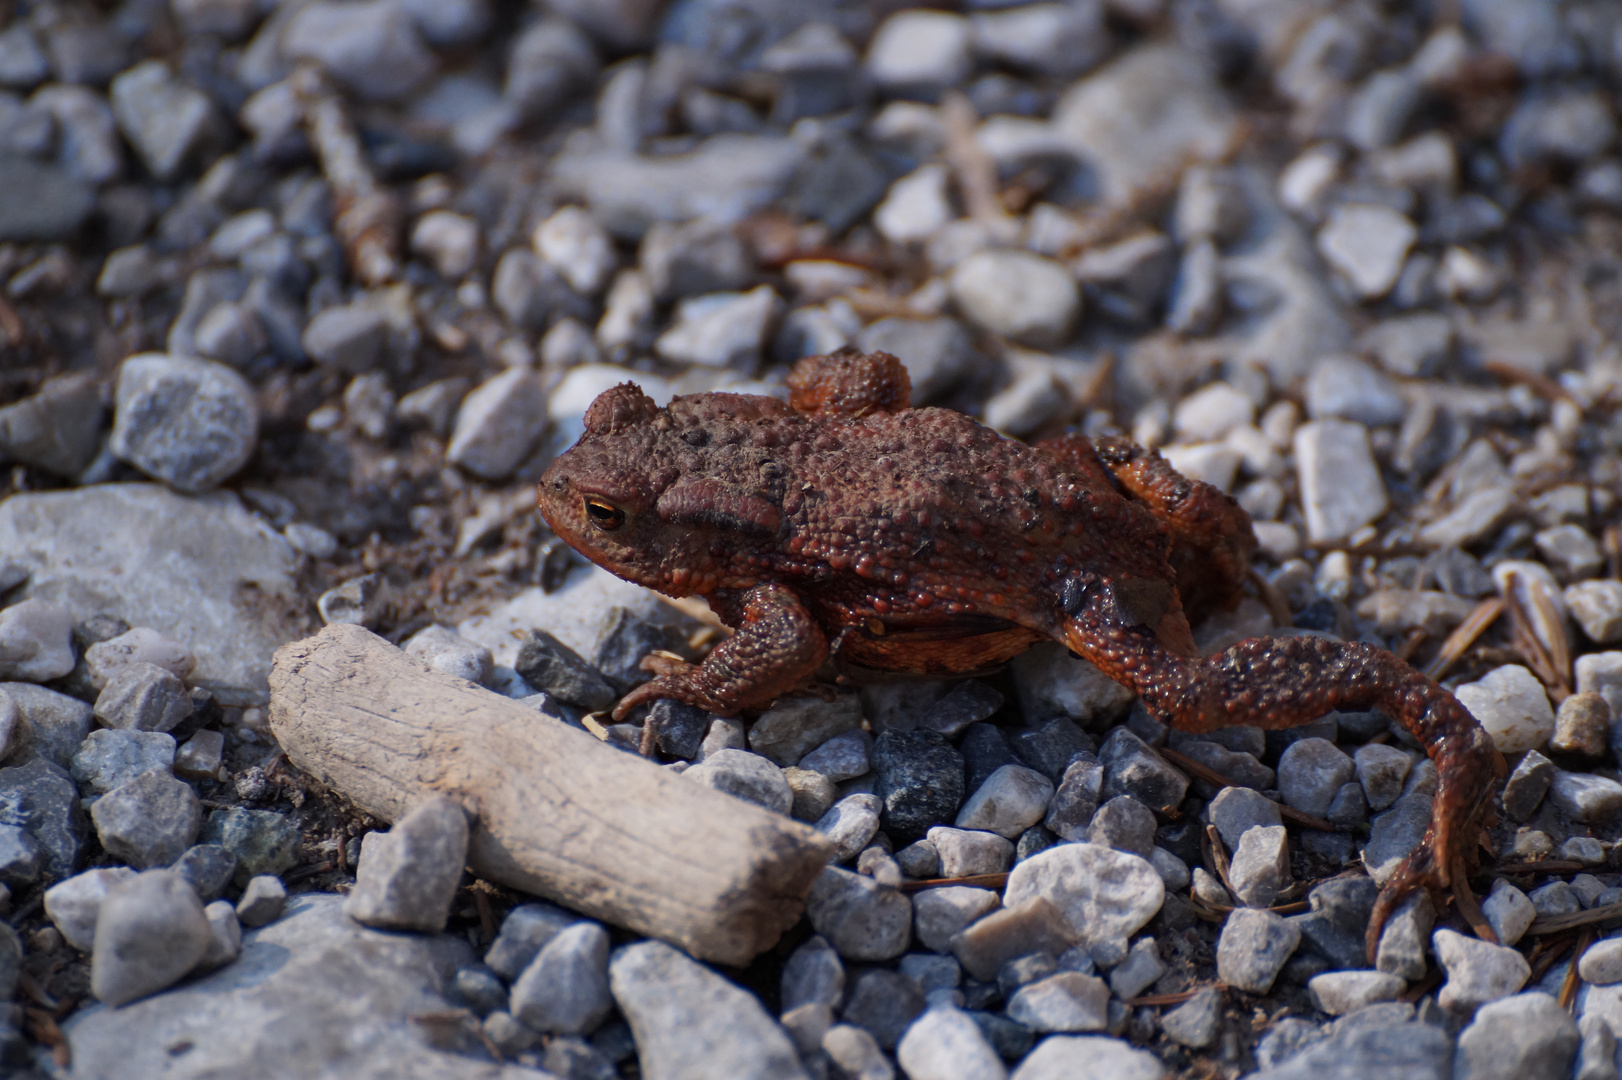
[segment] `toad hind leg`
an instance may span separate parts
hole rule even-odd
[[[1315,637],[1254,638],[1204,659],[1183,658],[1162,648],[1147,629],[1101,618],[1097,602],[1069,623],[1066,643],[1113,678],[1137,690],[1151,710],[1179,729],[1197,732],[1241,724],[1277,729],[1306,723],[1333,710],[1382,709],[1415,736],[1435,763],[1439,778],[1432,819],[1422,843],[1398,867],[1381,890],[1365,937],[1372,964],[1385,921],[1406,896],[1419,888],[1448,889],[1455,867],[1473,864],[1477,824],[1494,778],[1494,747],[1483,729],[1453,696],[1390,653],[1359,643],[1343,643]]]
[[[702,663],[662,674],[627,693],[614,708],[613,718],[620,721],[636,705],[661,698],[672,698],[726,716],[748,707],[764,704],[806,682],[829,655],[826,639],[815,619],[792,590],[770,583],[749,590],[741,599],[737,633],[713,649]]]

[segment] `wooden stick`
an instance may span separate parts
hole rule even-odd
[[[1006,885],[1009,874],[1004,872],[948,878],[926,879],[903,881],[900,887],[902,892],[908,893],[942,887],[960,886],[986,888],[1000,890]]]
[[[478,816],[469,841],[468,864],[484,879],[543,896],[599,919],[674,943],[700,958],[740,966],[771,946],[799,919],[809,887],[833,854],[830,842],[809,827],[690,781],[472,683],[432,670],[359,626],[336,624],[277,651],[271,676],[271,726],[291,761],[380,820],[394,821],[419,799],[435,792],[458,798]]]
[[[1502,613],[1504,606],[1503,600],[1495,595],[1481,601],[1471,614],[1452,631],[1429,666],[1425,669],[1424,674],[1431,679],[1439,679],[1473,645],[1476,640]]]
[[[1573,1005],[1579,986],[1580,979],[1578,967],[1583,955],[1592,943],[1594,936],[1591,929],[1586,928],[1579,933],[1573,953],[1571,963],[1558,996],[1558,1001],[1561,1007],[1569,1010]]]
[[[1622,902],[1593,908],[1587,910],[1566,915],[1552,916],[1536,920],[1527,930],[1528,934],[1539,936],[1559,933],[1578,927],[1615,919],[1622,919]]]

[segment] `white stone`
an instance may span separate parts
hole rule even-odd
[[[1578,973],[1584,981],[1595,984],[1606,985],[1622,982],[1622,938],[1612,937],[1594,943],[1583,954],[1578,964]]]
[[[605,287],[617,261],[612,241],[606,230],[591,214],[579,207],[567,206],[555,212],[536,228],[532,237],[532,247],[538,255],[564,278],[575,291],[585,296],[596,296]]]
[[[1622,639],[1622,581],[1610,579],[1588,580],[1565,589],[1564,598],[1570,613],[1590,639],[1601,644],[1612,644]]]
[[[1252,423],[1255,415],[1255,407],[1249,396],[1227,383],[1219,381],[1211,383],[1181,400],[1173,413],[1173,425],[1179,436],[1196,441],[1221,440],[1234,428]]]
[[[1543,684],[1526,668],[1519,665],[1505,665],[1495,669],[1478,681],[1456,687],[1455,694],[1461,704],[1479,721],[1501,753],[1518,753],[1542,747],[1554,733],[1555,718]]]
[[[1317,1008],[1330,1015],[1337,1016],[1353,1012],[1375,1002],[1393,1000],[1407,985],[1401,977],[1372,970],[1331,971],[1313,977],[1306,986]]]
[[[655,351],[663,358],[674,363],[733,368],[750,372],[758,362],[767,334],[780,313],[783,303],[768,284],[743,293],[714,293],[684,299],[678,303],[672,326],[655,341]]]
[[[1506,997],[1519,991],[1530,975],[1530,968],[1525,958],[1515,949],[1492,944],[1445,929],[1435,931],[1432,940],[1434,954],[1448,976],[1437,1000],[1445,1010],[1467,1012],[1486,1003]]]
[[[1336,541],[1383,516],[1388,506],[1388,497],[1364,427],[1359,423],[1342,420],[1322,420],[1303,425],[1293,434],[1296,463],[1309,537],[1312,541]]]
[[[1038,348],[1055,347],[1066,341],[1081,310],[1081,296],[1073,277],[1057,262],[1029,252],[991,250],[973,254],[954,267],[950,281],[953,298],[959,310],[977,325],[1016,342]]]
[[[934,11],[905,11],[893,15],[880,26],[870,43],[865,62],[867,73],[878,84],[885,87],[950,86],[962,81],[969,73],[972,65],[970,23],[960,16]]]
[[[949,174],[942,165],[927,164],[895,181],[886,197],[873,213],[874,225],[885,238],[896,244],[911,244],[925,241],[956,217],[948,193]]]
[[[1081,945],[1098,960],[1126,955],[1126,940],[1158,912],[1164,898],[1164,885],[1151,864],[1138,856],[1089,843],[1072,843],[1054,846],[1025,860],[1013,869],[1005,889],[1004,904],[1011,909],[1032,898],[1043,897],[1055,905],[1065,916]]]
[[[1007,1072],[1000,1057],[987,1041],[978,1024],[961,1010],[951,1007],[930,1008],[912,1023],[897,1046],[897,1059],[909,1080],[1005,1080]]]
[[[1053,783],[1044,775],[1032,769],[1017,765],[1005,765],[994,771],[964,804],[955,821],[957,829],[986,830],[1013,840],[1031,826],[1042,820],[1055,789]]]
[[[548,415],[545,383],[537,373],[527,368],[510,368],[474,388],[463,400],[457,414],[454,431],[446,453],[446,460],[483,479],[500,480],[510,474],[534,448],[544,430]]]
[[[232,492],[186,498],[154,483],[118,483],[60,491],[14,495],[0,504],[0,550],[31,572],[25,595],[63,603],[77,621],[105,613],[184,642],[197,658],[191,681],[212,691],[224,706],[265,705],[271,655],[277,647],[308,632],[303,613],[308,600],[294,580],[299,560],[287,542],[266,523],[245,510]],[[256,600],[246,601],[244,588],[252,589]]]
[[[1317,245],[1327,262],[1349,279],[1360,297],[1366,300],[1377,299],[1391,290],[1401,273],[1404,262],[1418,235],[1417,227],[1404,215],[1387,207],[1377,205],[1345,204],[1331,210],[1328,221],[1318,234]]]

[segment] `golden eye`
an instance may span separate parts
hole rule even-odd
[[[617,529],[625,523],[626,515],[622,510],[597,497],[587,496],[584,501],[585,512],[595,525],[602,530],[609,531]]]

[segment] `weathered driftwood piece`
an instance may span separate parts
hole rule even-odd
[[[378,818],[393,821],[415,800],[434,791],[459,798],[478,815],[468,846],[472,870],[490,880],[541,895],[605,921],[672,942],[700,958],[741,966],[772,945],[800,917],[810,884],[833,854],[831,844],[803,825],[682,778],[472,683],[432,670],[359,626],[336,624],[277,651],[271,676],[270,724],[291,761]]]

